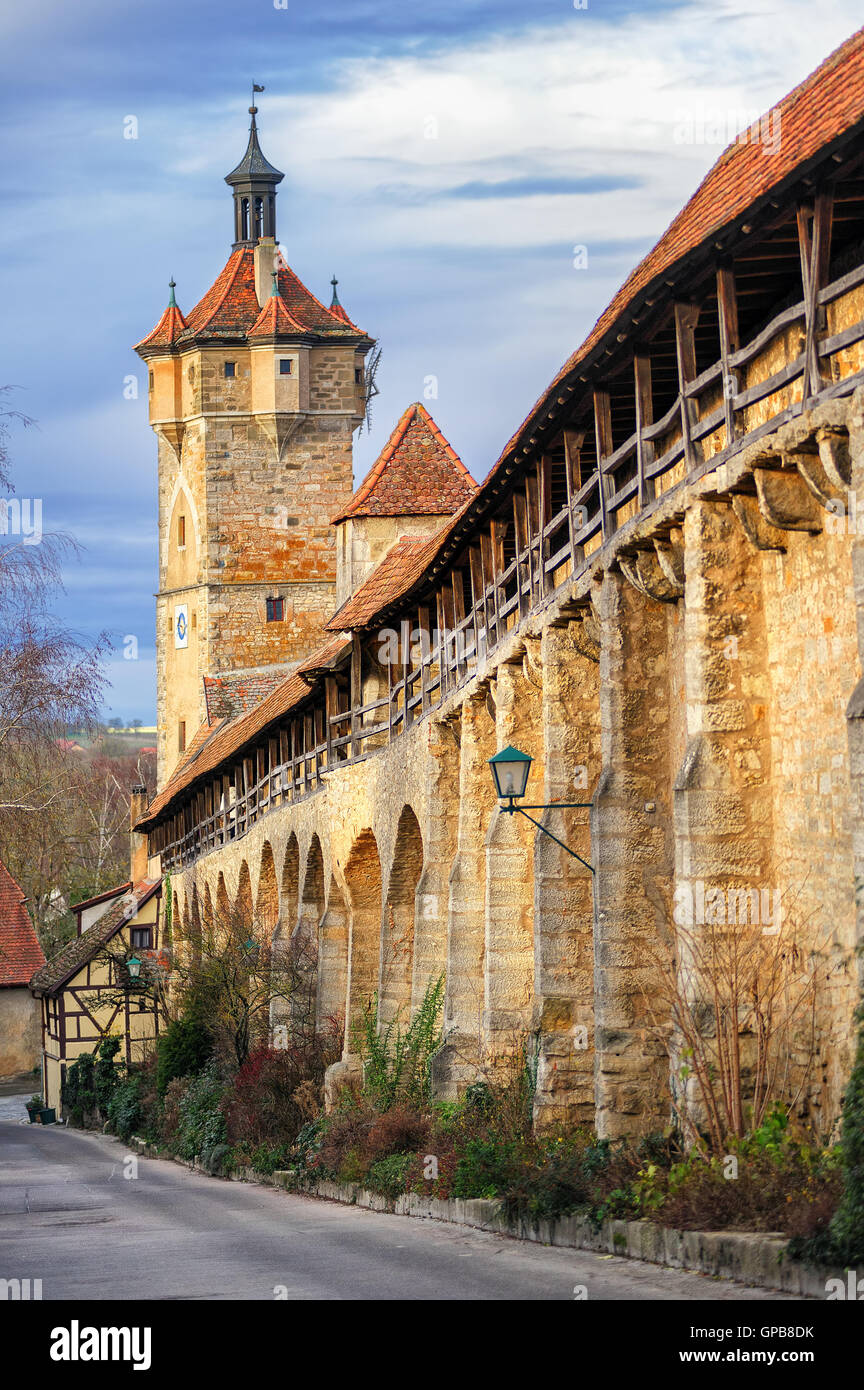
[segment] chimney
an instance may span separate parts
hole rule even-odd
[[[148,865],[148,838],[146,834],[136,832],[134,827],[147,810],[149,803],[146,785],[139,783],[132,786],[130,801],[130,878],[134,884],[147,877]]]
[[[256,294],[259,305],[262,309],[271,296],[272,288],[272,271],[278,267],[276,239],[272,237],[261,237],[254,250],[254,265]]]

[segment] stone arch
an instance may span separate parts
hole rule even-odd
[[[406,804],[403,808],[398,821],[393,859],[389,875],[382,934],[381,971],[381,1017],[389,1020],[400,1012],[406,1022],[411,1009],[415,924],[416,891],[423,870],[424,848],[419,822],[412,808]]]
[[[334,1026],[344,1028],[349,956],[349,913],[344,896],[335,876],[331,876],[325,912],[320,923],[318,957],[318,986],[316,1006],[316,1027],[320,1033]]]
[[[270,841],[265,841],[262,852],[255,912],[255,922],[265,941],[270,942],[277,928],[279,920],[279,897],[274,858]]]
[[[361,1017],[365,1005],[377,989],[382,909],[382,877],[377,841],[371,829],[364,829],[353,843],[345,870],[345,879],[350,907],[350,961],[346,1026],[346,1049],[350,1052],[352,1045],[351,1033]]]

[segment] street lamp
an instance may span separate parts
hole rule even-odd
[[[499,799],[519,797],[524,797],[533,758],[510,745],[488,760]]]
[[[557,802],[523,807],[516,804],[516,799],[520,799],[525,795],[529,773],[533,760],[531,756],[509,745],[488,760],[499,802],[506,800],[507,804],[498,806],[503,813],[510,814],[518,812],[593,873],[593,866],[585,860],[532,816],[527,814],[528,809],[545,811],[551,809],[590,808],[591,803],[571,803]]]
[[[135,982],[139,979],[142,963],[138,957],[133,955],[127,960],[126,965],[130,979]]]

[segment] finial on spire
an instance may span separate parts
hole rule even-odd
[[[334,274],[331,280],[332,292],[332,296],[330,308],[341,307],[337,292],[338,281]]]
[[[272,281],[271,298],[275,297],[279,298],[278,281],[278,273],[276,267],[271,271]]]
[[[169,307],[176,307],[176,302],[175,293],[176,283],[172,277],[169,282]]]

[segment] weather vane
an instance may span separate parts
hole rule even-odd
[[[250,111],[254,112],[256,110],[255,99],[255,95],[258,93],[264,92],[265,88],[263,85],[259,85],[253,82],[252,87],[252,98]]]

